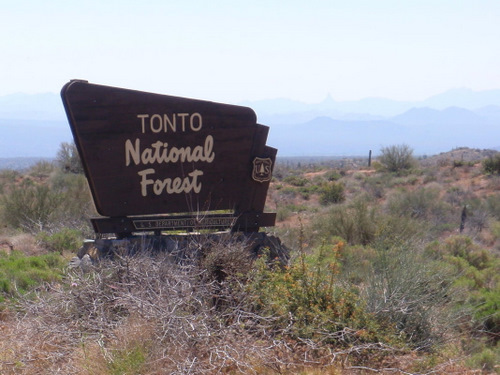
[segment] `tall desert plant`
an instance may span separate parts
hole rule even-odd
[[[398,172],[402,170],[410,169],[415,165],[415,161],[413,157],[413,149],[407,145],[403,144],[399,145],[394,145],[381,148],[381,154],[377,160],[385,167],[385,169],[391,172]]]
[[[63,142],[61,145],[56,157],[56,162],[60,169],[66,173],[83,174],[83,167],[75,144],[71,143]]]
[[[61,196],[52,190],[48,185],[35,183],[30,180],[24,180],[21,184],[12,186],[11,191],[2,197],[3,214],[3,218],[6,223],[15,228],[19,228],[34,233],[44,230],[49,226],[57,208],[61,201]]]

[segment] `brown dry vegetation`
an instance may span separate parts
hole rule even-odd
[[[498,332],[491,328],[474,312],[472,303],[481,303],[482,293],[500,296],[498,279],[500,246],[500,176],[483,173],[481,161],[492,152],[464,148],[419,160],[413,169],[389,174],[375,161],[369,169],[365,160],[343,160],[314,163],[279,163],[267,199],[267,210],[278,213],[277,226],[271,229],[292,251],[292,262],[285,269],[269,267],[264,258],[255,261],[247,256],[241,243],[221,242],[203,257],[178,263],[171,254],[122,257],[93,264],[91,271],[60,269],[58,276],[44,278],[26,291],[9,290],[0,306],[0,374],[9,374],[365,374],[499,374],[500,346]],[[73,255],[67,231],[57,237],[64,224],[88,236],[85,220],[93,211],[76,180],[64,188],[57,171],[45,165],[22,174],[7,171],[0,175],[0,197],[5,198],[25,181],[52,186],[64,199],[78,191],[77,208],[61,204],[48,219],[15,228],[3,215],[0,248],[4,258],[14,251],[30,256],[59,252],[66,264]],[[341,201],[325,204],[321,199],[326,186],[343,185]],[[67,211],[84,210],[79,217],[68,220]],[[467,214],[464,230],[460,233],[461,215],[465,206]],[[214,272],[222,269],[226,277],[221,281]],[[355,313],[344,314],[347,307]]]

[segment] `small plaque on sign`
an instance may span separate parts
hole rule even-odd
[[[132,220],[136,230],[149,230],[167,228],[182,228],[187,229],[199,227],[206,229],[224,227],[231,227],[237,219],[231,215],[227,217],[210,217],[203,219],[199,219],[195,217],[185,218],[170,218],[147,220]]]

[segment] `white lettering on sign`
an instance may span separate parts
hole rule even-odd
[[[165,193],[169,194],[192,193],[190,192],[199,193],[201,190],[202,184],[196,179],[204,173],[197,169],[189,173],[188,176],[181,178],[181,177],[161,179],[148,179],[147,176],[156,172],[153,168],[148,168],[137,173],[141,176],[141,193],[143,197],[147,196],[149,191],[148,186],[152,185],[152,190],[155,195],[160,195],[165,192]]]
[[[211,163],[215,157],[213,150],[214,141],[212,136],[208,134],[203,145],[198,145],[193,148],[190,146],[177,148],[177,147],[168,148],[168,144],[161,141],[153,142],[150,147],[147,147],[141,150],[140,138],[136,138],[134,144],[129,138],[125,143],[125,163],[128,167],[132,161],[135,165],[144,164],[164,163],[189,162],[204,162]]]
[[[196,132],[202,129],[203,121],[200,113],[196,112],[191,114],[187,113],[172,113],[171,115],[167,114],[155,114],[151,115],[147,114],[138,114],[137,116],[141,121],[141,130],[144,135],[148,130],[153,133],[168,132],[185,132],[189,129]]]
[[[168,143],[161,140],[145,145],[141,143],[141,138],[127,139],[124,146],[125,152],[125,167],[133,165],[138,166],[143,165],[203,162],[211,164],[215,159],[213,135],[207,135],[202,144],[179,147],[170,147]],[[202,170],[196,169],[182,177],[155,178],[156,170],[153,168],[147,168],[138,172],[140,179],[141,194],[144,198],[149,195],[201,193],[202,183],[198,178],[204,174]],[[172,133],[192,131],[196,132],[200,131],[203,125],[203,119],[199,112],[193,113],[151,114],[138,114],[137,117],[140,121],[140,129],[142,134],[151,133],[155,134],[162,133]]]

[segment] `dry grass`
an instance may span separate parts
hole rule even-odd
[[[25,254],[29,256],[35,255],[39,255],[47,252],[47,250],[42,247],[34,236],[30,234],[26,233],[21,233],[23,234],[18,234],[13,236],[10,240],[15,250],[18,250]]]
[[[273,325],[274,317],[256,315],[249,304],[251,300],[243,287],[244,276],[224,266],[226,277],[223,282],[217,281],[216,274],[208,272],[207,258],[202,269],[194,262],[174,263],[171,256],[164,255],[152,256],[143,254],[135,257],[126,257],[96,265],[91,273],[71,272],[61,284],[48,285],[33,296],[20,297],[16,312],[5,312],[1,320],[0,374],[215,374],[331,374],[384,372],[386,354],[395,359],[405,353],[385,345],[375,343],[342,348],[321,345],[320,341],[287,339],[287,327],[278,333]],[[390,368],[394,370],[399,363],[393,362]]]

